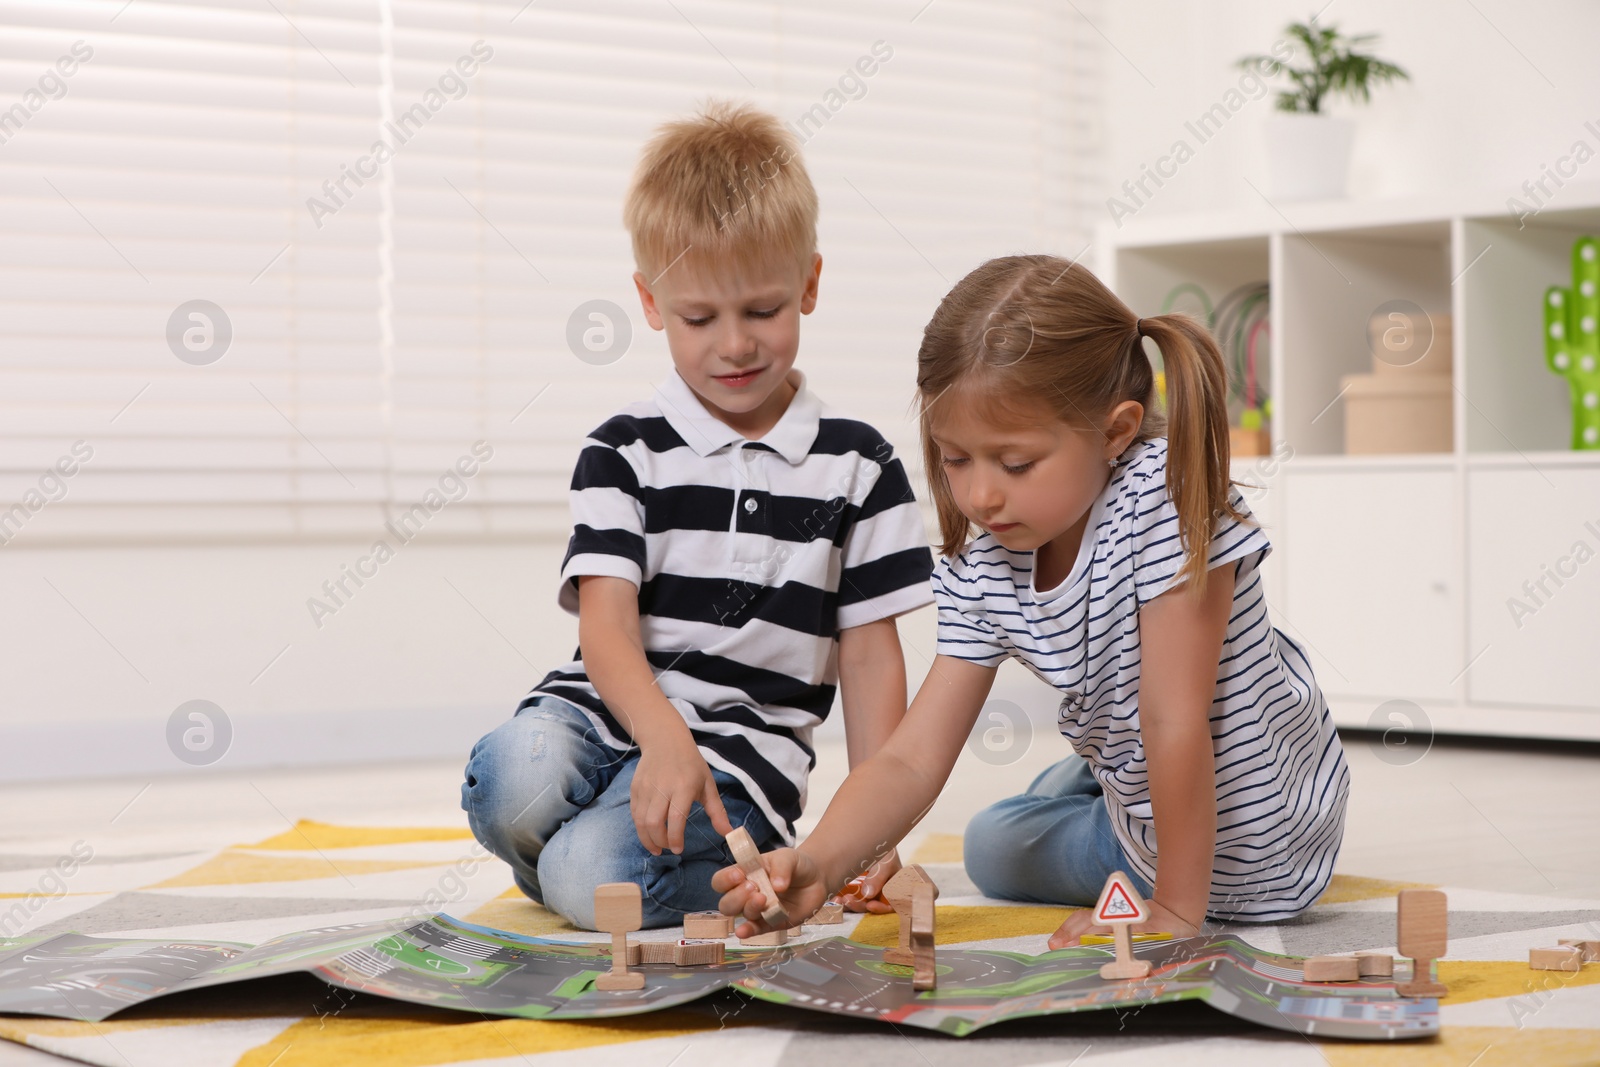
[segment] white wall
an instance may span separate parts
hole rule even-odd
[[[115,775],[193,774],[264,766],[464,758],[473,741],[504,719],[539,676],[566,661],[576,645],[576,620],[555,607],[556,580],[564,542],[424,543],[407,544],[336,612],[316,625],[304,602],[364,548],[360,543],[0,551],[0,647],[0,781]],[[168,748],[167,723],[179,706],[196,699],[211,701],[224,713],[233,735],[214,763],[185,767]],[[992,695],[1022,705],[1039,733],[1053,723],[1056,703],[1048,687],[1014,664],[1007,664]],[[908,677],[914,691],[933,661],[934,612],[927,607],[899,619]],[[843,736],[837,715],[819,729],[819,738]]]
[[[1333,0],[1321,19],[1346,33],[1377,32],[1376,53],[1407,70],[1412,79],[1379,89],[1364,107],[1338,102],[1329,111],[1359,117],[1349,188],[1351,198],[1389,198],[1461,190],[1509,195],[1583,139],[1600,151],[1600,137],[1583,126],[1589,120],[1600,126],[1600,65],[1594,61],[1595,42],[1600,41],[1600,5],[1578,0],[1473,0],[1410,0],[1404,4],[1374,0]],[[1185,136],[1197,154],[1146,203],[1148,212],[1157,213],[1260,204],[1245,178],[1265,190],[1257,124],[1274,106],[1270,95],[1241,107],[1215,137],[1201,145],[1183,127],[1239,83],[1232,61],[1247,54],[1267,53],[1290,21],[1303,21],[1318,5],[1294,0],[1152,0],[1108,5],[1101,27],[1109,41],[1106,71],[1108,193],[1138,173]],[[1580,177],[1600,178],[1600,158],[1589,162]]]

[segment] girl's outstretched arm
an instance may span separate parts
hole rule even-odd
[[[993,683],[996,669],[940,654],[896,730],[876,753],[852,771],[829,805],[818,826],[798,849],[782,849],[762,857],[788,918],[796,922],[812,914],[830,895],[891,850],[930,809],[952,770]],[[713,876],[712,887],[724,894],[720,909],[726,914],[743,914],[751,921],[740,927],[740,937],[768,928],[758,920],[766,901],[748,885],[739,867],[727,867]]]
[[[844,716],[849,765],[853,769],[863,764],[888,741],[907,711],[907,684],[904,653],[894,617],[840,630],[838,660],[840,705]],[[849,909],[886,913],[893,910],[879,895],[882,887],[901,867],[893,849],[862,878],[860,898],[847,901]]]
[[[1216,690],[1220,659],[1232,605],[1236,564],[1225,564],[1210,573],[1202,594],[1185,584],[1150,601],[1139,612],[1142,668],[1139,695],[1139,713],[1157,845],[1157,868],[1150,919],[1132,928],[1136,931],[1162,931],[1185,937],[1197,933],[1208,909],[1214,862],[1217,821],[1214,748],[1209,716]],[[1049,942],[1051,949],[1072,945],[1093,928],[1089,909],[1070,916]]]

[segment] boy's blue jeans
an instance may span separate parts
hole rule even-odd
[[[477,841],[511,866],[515,883],[529,897],[584,929],[594,929],[593,894],[598,884],[633,881],[641,886],[644,928],[679,924],[687,911],[715,910],[720,896],[710,886],[712,873],[735,862],[700,804],[695,804],[686,823],[683,854],[652,856],[639,841],[630,811],[630,791],[640,752],[619,752],[602,743],[587,716],[566,701],[543,695],[480,740],[471,751],[462,788],[462,805]],[[732,776],[711,768],[732,825],[747,827],[760,851],[781,847],[783,842]]]
[[[1083,757],[1072,755],[1044,770],[1022,795],[1006,798],[977,813],[965,831],[964,862],[969,878],[987,897],[1065,905],[1094,906],[1111,872],[1123,870],[1146,900],[1152,895],[1152,887],[1134,871],[1113,831],[1102,790]]]

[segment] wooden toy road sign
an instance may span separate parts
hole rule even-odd
[[[1138,923],[1148,918],[1148,908],[1125,874],[1119,871],[1112,874],[1106,883],[1095,909],[1095,922],[1109,925]]]
[[[1101,967],[1101,977],[1110,980],[1144,978],[1151,972],[1150,962],[1133,957],[1131,947],[1130,926],[1146,919],[1150,913],[1145,903],[1124,872],[1116,871],[1109,876],[1094,910],[1095,922],[1112,925],[1116,958]]]

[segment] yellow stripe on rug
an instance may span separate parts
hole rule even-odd
[[[261,855],[229,850],[207,860],[189,870],[144,888],[172,888],[217,885],[269,883],[335,878],[410,869],[450,866],[446,861],[363,860],[341,859],[337,865],[325,857],[317,856],[302,857]]]
[[[953,905],[936,907],[935,944],[957,944],[967,942],[1053,933],[1075,909],[1063,907],[1019,906],[971,906]],[[851,935],[851,939],[862,944],[886,947],[898,944],[899,920],[895,914],[869,914],[864,916]]]
[[[300,819],[292,829],[254,843],[236,845],[235,848],[280,851],[311,851],[384,845],[472,839],[471,831],[465,828],[439,827],[379,827],[343,826]]]
[[[935,833],[929,833],[916,849],[910,862],[921,864],[959,863],[963,861],[964,850],[964,840],[962,835]]]
[[[1433,889],[1438,887],[1434,884],[1394,881],[1347,875],[1334,874],[1326,890],[1313,906],[1346,903],[1381,898],[1395,898],[1401,890],[1414,888]]]
[[[1438,888],[1434,884],[1383,880],[1349,875],[1335,874],[1323,895],[1316,901],[1317,905],[1338,904],[1395,896],[1401,890],[1411,888]],[[964,840],[962,835],[933,833],[925,837],[912,856],[910,862],[922,864],[951,864],[963,862]]]
[[[1545,995],[1557,989],[1600,984],[1600,967],[1586,966],[1579,972],[1533,971],[1526,961],[1479,961],[1446,959],[1437,962],[1437,978],[1450,989],[1448,997],[1440,998],[1442,1004],[1456,1005],[1484,1000],[1531,995]],[[1600,1037],[1597,1037],[1595,1063],[1600,1064]]]
[[[577,932],[577,928],[560,915],[550,911],[530,899],[514,886],[497,897],[483,904],[464,917],[465,922],[530,937],[538,937]]]
[[[459,1023],[378,1018],[368,1019],[334,1017],[308,1019],[285,1028],[274,1040],[249,1051],[237,1061],[237,1067],[341,1067],[356,1062],[374,1067],[423,1067],[581,1049],[721,1030],[736,1023],[671,1010],[602,1021],[557,1022],[514,1019],[474,1019],[464,1015]]]
[[[1362,1042],[1317,1042],[1317,1047],[1331,1067],[1529,1067],[1593,1067],[1600,1059],[1600,1043],[1594,1030],[1448,1026],[1436,1038],[1428,1041]]]

